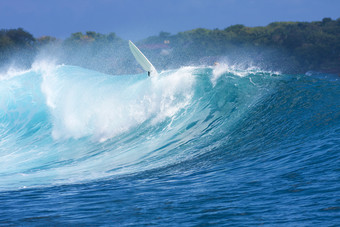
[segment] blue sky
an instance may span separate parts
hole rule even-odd
[[[235,24],[242,24],[248,26],[263,26],[275,21],[316,21],[326,17],[336,19],[340,17],[340,0],[0,0],[0,29],[16,28],[21,27],[35,36],[51,35],[60,38],[66,38],[72,33],[77,32],[94,31],[102,33],[114,32],[119,36],[125,39],[138,40],[153,35],[157,35],[161,30],[175,34],[179,32],[201,27],[211,29],[217,28],[222,29]]]

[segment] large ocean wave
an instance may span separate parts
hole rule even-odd
[[[1,157],[0,161],[1,189],[41,186],[78,182],[109,177],[113,175],[131,173],[165,166],[193,158],[223,146],[230,140],[229,136],[240,121],[248,116],[252,109],[261,103],[264,98],[273,93],[277,83],[285,79],[285,76],[269,72],[263,72],[256,69],[239,70],[224,64],[213,67],[187,67],[163,72],[157,77],[148,78],[145,74],[113,76],[74,66],[56,65],[38,61],[29,71],[13,72],[1,76],[0,87],[0,119]]]

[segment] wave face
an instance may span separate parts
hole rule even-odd
[[[171,209],[160,214],[162,220],[170,219],[174,223],[181,223],[185,220],[197,224],[227,223],[225,217],[240,224],[266,223],[271,225],[282,218],[277,212],[287,214],[294,223],[310,223],[292,205],[297,203],[301,211],[310,212],[310,207],[316,207],[315,216],[319,212],[329,216],[339,211],[340,186],[339,165],[340,100],[338,78],[323,74],[303,75],[285,75],[253,69],[243,70],[223,64],[212,67],[187,67],[160,73],[159,77],[148,78],[145,74],[112,76],[74,66],[37,63],[31,70],[0,75],[0,191],[10,198],[19,197],[24,193],[39,194],[40,190],[54,191],[64,187],[78,187],[79,192],[92,185],[91,195],[97,195],[105,188],[108,197],[108,185],[117,188],[125,188],[110,193],[126,196],[125,191],[143,190],[146,195],[155,187],[154,201],[142,201],[131,198],[133,204],[123,204],[127,207],[138,206],[148,210],[154,208],[155,201],[167,200],[173,205]],[[161,221],[141,222],[148,219],[145,213],[142,219],[120,218],[120,224],[161,224]],[[182,203],[200,203],[198,207],[178,209],[179,216],[175,219],[176,207]],[[48,219],[62,223],[66,221],[52,218],[65,210],[56,208]],[[256,212],[257,208],[265,213],[266,205],[274,209],[267,218]],[[11,216],[3,217],[3,222],[16,220],[12,209],[7,209]],[[107,220],[102,218],[86,219],[84,215],[82,221],[89,223]],[[73,199],[84,205],[85,199],[74,195]],[[322,197],[323,205],[315,205],[319,200],[313,196]],[[28,218],[38,216],[31,213],[25,213]],[[185,218],[188,213],[192,214],[191,221]],[[168,195],[161,192],[167,186]],[[117,215],[117,210],[112,209],[111,214]],[[9,204],[9,200],[3,199],[3,204]],[[274,203],[283,204],[275,209]],[[64,200],[66,195],[60,195],[59,199]],[[238,210],[232,213],[230,206]],[[234,216],[242,213],[247,217]],[[49,202],[42,206],[49,208]],[[38,213],[43,212],[36,207]]]

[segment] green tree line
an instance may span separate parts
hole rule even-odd
[[[166,32],[162,32],[157,36],[153,36],[137,42],[137,46],[144,52],[157,67],[164,68],[186,64],[198,63],[205,59],[209,62],[225,56],[236,62],[242,59],[250,59],[254,62],[261,63],[274,70],[278,69],[283,71],[303,73],[309,70],[320,71],[340,74],[340,18],[336,20],[325,18],[321,21],[309,22],[275,22],[266,26],[254,27],[247,27],[243,25],[235,25],[222,29],[206,29],[200,28],[172,35]],[[0,29],[0,65],[5,65],[12,59],[18,59],[22,64],[29,66],[41,49],[47,46],[56,46],[63,63],[77,65],[105,72],[118,73],[128,72],[132,65],[136,64],[128,49],[127,41],[120,38],[114,33],[102,34],[91,31],[84,33],[79,32],[71,34],[67,39],[61,40],[48,36],[37,38],[21,28],[16,29]]]
[[[156,36],[143,40],[144,44],[151,43],[160,42],[165,39],[170,43],[168,45],[173,49],[173,54],[181,57],[181,62],[190,59],[194,56],[199,59],[205,56],[221,56],[229,54],[239,60],[239,55],[250,55],[252,59],[262,60],[266,58],[265,62],[273,61],[271,65],[279,67],[279,65],[285,63],[283,70],[295,72],[305,72],[309,70],[321,71],[340,74],[340,18],[336,20],[329,18],[325,18],[321,21],[313,22],[276,22],[272,23],[267,26],[255,27],[247,27],[243,25],[234,25],[222,30],[216,29],[212,30],[200,28],[183,32],[173,35],[164,32]]]

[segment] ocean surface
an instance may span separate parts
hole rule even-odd
[[[99,225],[104,226],[141,226],[145,225],[166,226],[246,226],[255,225],[278,226],[336,226],[340,224],[340,81],[338,76],[315,73],[300,75],[289,75],[252,68],[243,68],[222,64],[212,67],[184,67],[176,70],[162,71],[158,77],[149,77],[145,74],[112,76],[74,66],[36,62],[30,70],[20,71],[13,69],[0,76],[0,226],[47,226]]]

